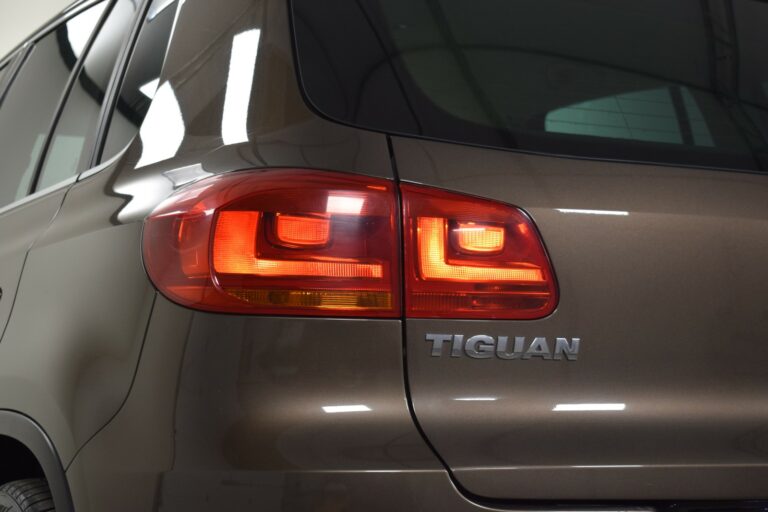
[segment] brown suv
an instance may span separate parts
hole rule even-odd
[[[747,0],[85,0],[65,11],[0,63],[0,511],[478,512],[493,510],[625,511],[767,510],[768,491],[768,3]]]

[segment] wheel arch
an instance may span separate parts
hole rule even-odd
[[[57,512],[73,512],[73,505],[69,487],[63,466],[56,450],[49,437],[39,424],[27,416],[17,411],[0,409],[0,437],[13,441],[23,446],[33,456],[49,486]]]

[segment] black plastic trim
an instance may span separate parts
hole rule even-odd
[[[33,44],[41,39],[64,23],[90,7],[104,0],[79,0],[62,11],[52,18],[29,36],[9,51],[3,59],[21,49],[25,46]]]
[[[82,53],[74,64],[67,82],[64,89],[61,94],[54,116],[51,122],[41,149],[39,158],[36,164],[34,175],[27,194],[31,194],[38,190],[38,186],[42,172],[47,161],[49,149],[56,131],[57,126],[65,108],[71,92],[79,76],[81,70],[93,44],[105,23],[116,3],[116,0],[100,0],[93,3],[89,3],[89,8],[97,5],[103,1],[105,5],[105,9],[89,37]]]
[[[112,119],[113,113],[117,106],[121,89],[142,28],[153,0],[141,0],[136,17],[125,44],[121,50],[114,67],[101,109],[90,162],[88,169],[98,166],[102,161],[104,147],[108,133],[108,129]]]
[[[15,80],[21,68],[26,61],[33,45],[27,44],[21,48],[15,53],[10,56],[4,63],[8,68],[8,70],[2,81],[0,81],[0,106],[1,106],[12,84]]]
[[[56,512],[74,512],[72,498],[64,469],[59,456],[49,437],[40,425],[24,414],[10,410],[0,410],[0,434],[13,439],[24,445],[34,455],[42,469],[52,494]]]

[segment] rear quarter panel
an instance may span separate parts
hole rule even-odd
[[[761,175],[548,157],[406,139],[394,139],[395,154],[401,178],[517,205],[531,214],[548,249],[559,282],[560,302],[554,314],[536,321],[407,320],[407,352],[410,388],[418,421],[459,482],[471,493],[490,497],[520,499],[726,499],[764,497],[768,465],[768,373],[768,305],[764,299],[768,283],[768,178]],[[484,334],[494,336],[546,337],[552,345],[556,337],[581,338],[578,361],[477,359],[432,356],[426,333]],[[555,412],[557,404],[623,403],[619,411]]]

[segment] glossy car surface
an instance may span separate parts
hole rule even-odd
[[[13,463],[0,472],[3,482],[36,476],[48,479],[58,511],[146,510],[387,511],[763,509],[768,475],[768,344],[768,268],[768,69],[763,52],[768,6],[755,0],[692,2],[481,2],[470,9],[459,1],[163,0],[86,1],[74,5],[0,62],[0,435],[0,446]],[[330,171],[387,180],[398,202],[414,184],[468,197],[479,205],[515,205],[541,241],[555,292],[551,308],[532,319],[511,319],[502,312],[428,314],[409,309],[412,264],[402,247],[415,235],[398,209],[392,243],[398,250],[395,295],[403,300],[392,315],[332,315],[222,312],[201,304],[177,304],[146,269],[145,220],[165,201],[218,176],[263,169]],[[498,351],[502,337],[548,348],[528,355]],[[577,353],[555,355],[558,339],[579,340]],[[430,340],[435,334],[447,336],[437,355]],[[457,344],[484,335],[481,348]]]

